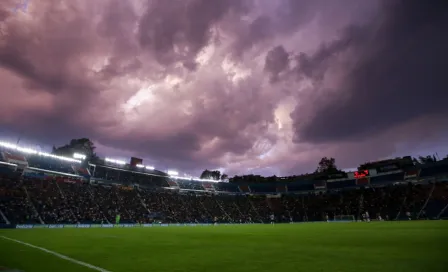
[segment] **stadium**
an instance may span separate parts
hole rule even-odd
[[[446,263],[443,253],[448,241],[447,221],[441,220],[448,218],[448,159],[419,165],[409,157],[362,164],[355,172],[322,173],[282,178],[254,184],[242,178],[227,181],[181,177],[174,171],[165,172],[142,164],[142,159],[134,158],[127,162],[109,158],[90,160],[84,154],[76,152],[70,157],[47,153],[1,141],[0,217],[1,255],[0,264],[4,270],[25,271],[148,271],[270,271],[274,269],[318,271],[423,271],[443,271]]]
[[[101,0],[0,0],[0,272],[294,272],[448,272],[448,91],[448,34],[448,0]]]

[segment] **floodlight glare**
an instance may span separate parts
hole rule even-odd
[[[173,170],[169,170],[167,171],[168,175],[173,176],[178,176],[178,172]]]
[[[56,159],[58,159],[64,161],[81,163],[81,161],[77,159],[60,156],[59,156],[44,152],[39,152],[39,151],[28,148],[21,147],[14,144],[12,144],[5,142],[0,142],[0,146],[10,149],[16,150],[22,153],[29,154],[34,154],[46,157],[50,157]]]
[[[121,165],[125,165],[127,163],[124,161],[118,160],[107,158],[105,158],[105,161],[108,162],[117,164]]]
[[[74,153],[73,156],[75,159],[79,159],[84,160],[86,159],[86,156],[82,154],[78,153]]]

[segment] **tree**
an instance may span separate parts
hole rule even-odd
[[[316,171],[318,173],[334,173],[339,171],[336,166],[335,164],[335,160],[336,159],[332,158],[323,157],[320,161],[318,165],[318,167]]]
[[[219,170],[217,170],[211,171],[206,169],[206,170],[203,171],[200,177],[201,179],[205,179],[220,180],[221,178],[221,174]]]
[[[82,138],[78,139],[72,139],[69,144],[63,145],[65,146],[57,147],[53,146],[53,149],[52,153],[56,155],[64,156],[68,157],[72,157],[74,153],[79,153],[85,155],[87,160],[93,160],[98,159],[97,154],[96,156],[95,150],[96,148],[94,144],[90,139],[86,138]]]
[[[434,156],[428,155],[426,156],[419,156],[417,162],[419,164],[426,164],[433,163],[437,161],[437,158],[433,155]]]
[[[204,170],[200,176],[200,179],[209,179],[211,175],[211,171],[210,171],[206,169],[207,170]]]
[[[229,178],[227,174],[225,174],[225,173],[221,175],[221,180],[227,180]]]

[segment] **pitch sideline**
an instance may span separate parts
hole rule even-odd
[[[57,257],[82,266],[98,271],[103,272],[111,272],[111,271],[80,261],[72,258],[53,251],[47,249],[42,247],[37,246],[18,240],[3,236],[0,236],[0,238],[18,243],[47,253],[53,255]]]

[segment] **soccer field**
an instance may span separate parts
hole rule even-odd
[[[329,223],[318,223],[273,225],[243,225],[180,227],[89,229],[44,229],[0,230],[0,269],[16,269],[28,272],[71,271],[75,272],[92,271],[130,272],[165,271],[227,271],[231,272],[248,271],[345,271],[367,272],[392,271],[396,272],[429,271],[447,271],[448,221],[420,221],[416,222]],[[30,246],[6,239],[4,237],[15,239],[60,254],[55,255]],[[80,261],[95,267],[89,268],[75,261]],[[67,260],[64,256],[72,258]]]

